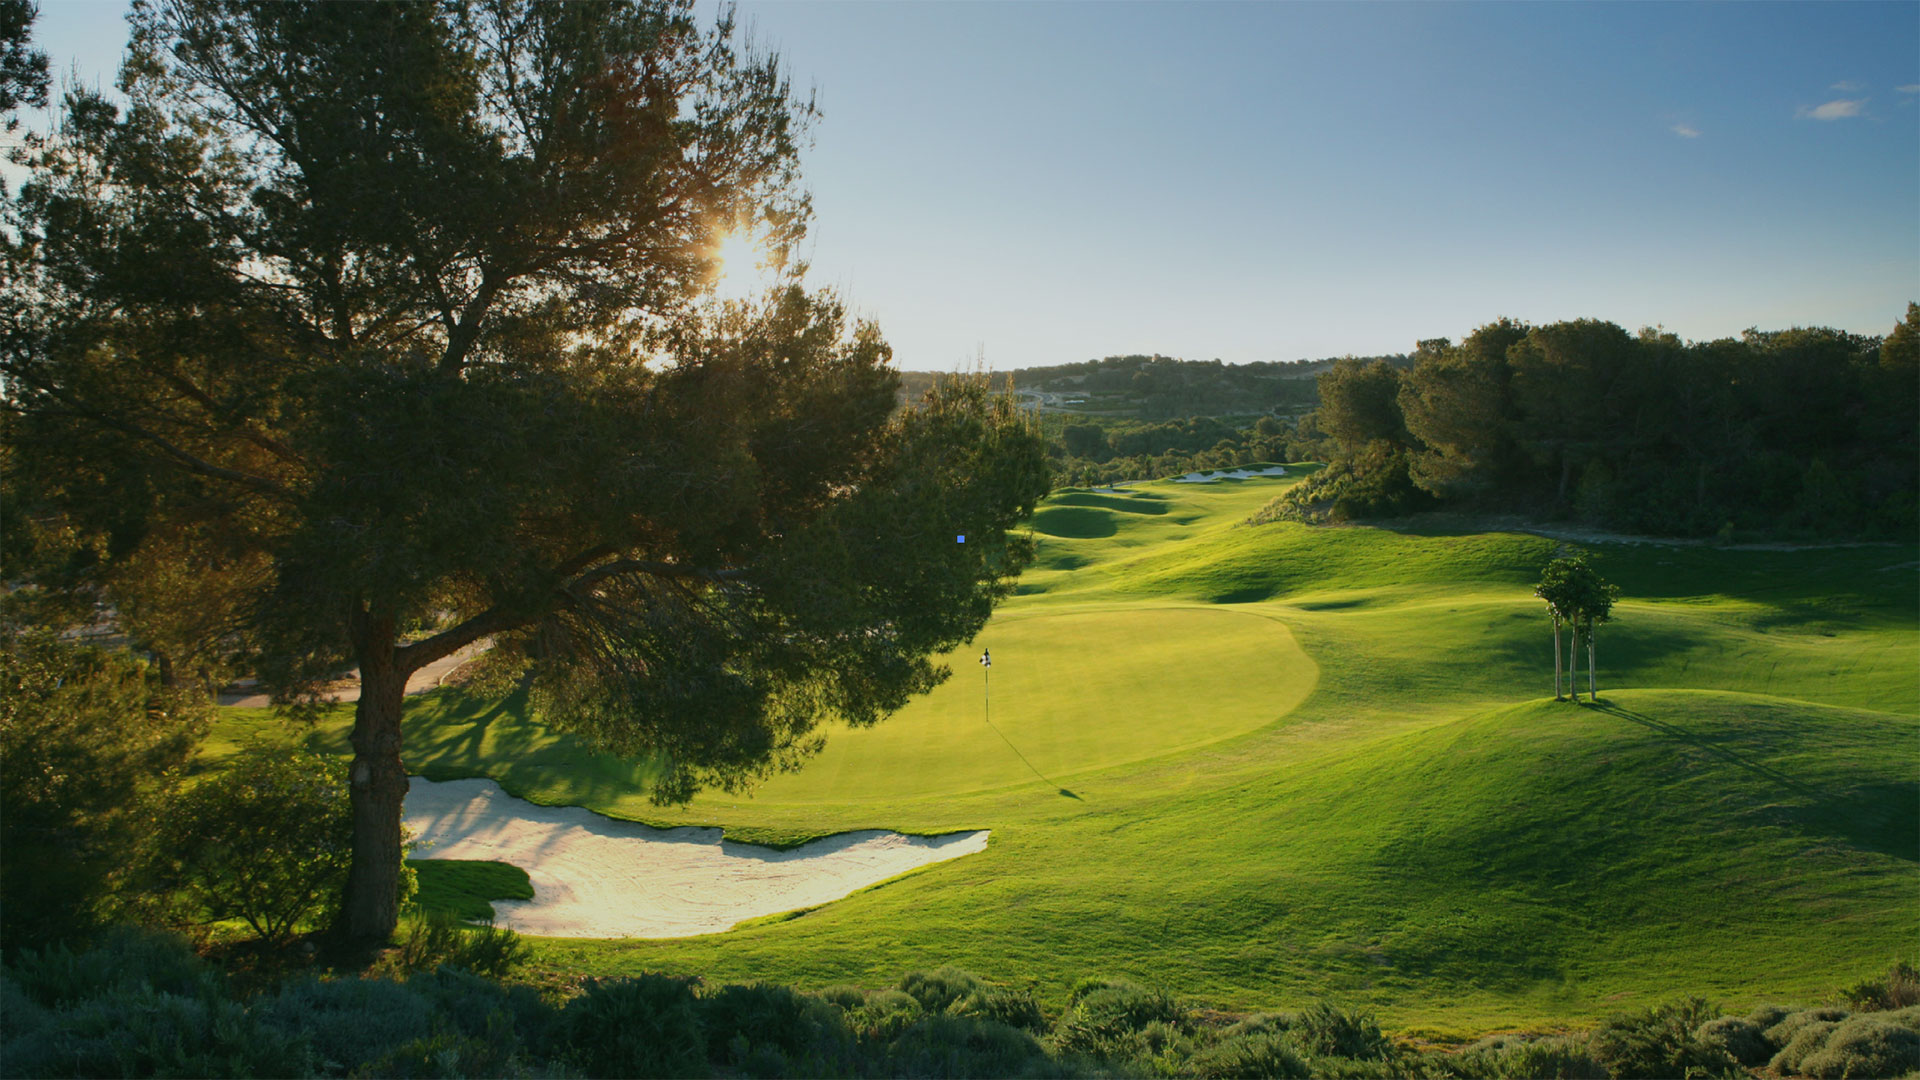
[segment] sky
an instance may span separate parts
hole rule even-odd
[[[740,21],[821,107],[802,169],[817,212],[805,249],[811,285],[835,288],[858,314],[877,320],[904,370],[1012,369],[1137,352],[1236,363],[1411,351],[1420,338],[1459,337],[1503,315],[1535,323],[1590,316],[1702,340],[1800,324],[1884,335],[1920,295],[1920,3],[1043,3],[758,1],[739,4]],[[122,2],[44,0],[35,38],[61,75],[107,84],[126,38]]]

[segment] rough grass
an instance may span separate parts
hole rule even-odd
[[[496,861],[437,859],[429,856],[408,860],[417,872],[419,889],[414,899],[414,905],[427,914],[446,914],[463,921],[491,922],[495,915],[491,900],[532,900],[535,894],[528,873],[520,867]]]
[[[1625,594],[1599,641],[1601,705],[1552,703],[1548,623],[1529,589],[1558,542],[1531,535],[1238,524],[1288,480],[1209,485],[1153,484],[1123,495],[1068,493],[1053,508],[1105,515],[1110,537],[1039,536],[1040,561],[979,640],[954,654],[955,680],[872,732],[832,733],[822,758],[747,797],[705,796],[670,811],[646,803],[647,766],[610,761],[525,716],[522,702],[479,703],[447,693],[414,702],[408,715],[409,763],[433,777],[486,774],[536,801],[574,803],[663,825],[720,824],[735,838],[776,839],[873,826],[923,832],[992,827],[989,850],[889,882],[810,912],[712,937],[660,942],[536,941],[538,964],[604,974],[658,970],[816,986],[887,986],[899,971],[951,962],[995,981],[1028,983],[1047,1008],[1062,1008],[1074,978],[1095,970],[1225,1009],[1284,1008],[1327,997],[1370,1012],[1388,1029],[1451,1033],[1590,1022],[1694,993],[1739,1011],[1769,1000],[1812,1001],[1884,968],[1919,935],[1920,644],[1909,545],[1788,552],[1591,544],[1596,564]],[[993,648],[993,721],[1013,746],[983,727],[977,654]],[[265,724],[259,715],[231,719],[227,739]],[[310,737],[339,740],[340,721]]]

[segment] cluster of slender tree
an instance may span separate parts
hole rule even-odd
[[[1421,341],[1411,368],[1343,360],[1319,378],[1318,426],[1335,440],[1352,473],[1374,473],[1378,488],[1403,495],[1387,508],[1417,509],[1418,497],[1456,505],[1541,512],[1639,533],[1702,536],[1737,533],[1912,536],[1920,513],[1920,304],[1883,338],[1821,328],[1745,332],[1740,338],[1690,343],[1654,328],[1631,334],[1611,322],[1588,319],[1533,326],[1505,318],[1481,327],[1457,344],[1445,339]]]
[[[1595,675],[1597,627],[1611,620],[1612,607],[1619,594],[1618,586],[1604,581],[1581,554],[1551,559],[1534,594],[1546,602],[1553,625],[1555,674],[1555,700],[1563,700],[1563,687],[1574,702],[1580,701],[1577,680],[1578,662],[1583,635],[1586,645],[1589,682],[1589,700],[1597,702],[1597,679]],[[1570,633],[1570,639],[1563,666],[1563,627]]]

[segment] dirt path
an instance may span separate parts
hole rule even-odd
[[[451,672],[480,653],[485,646],[476,643],[422,667],[409,678],[405,692],[410,696],[438,688]],[[268,695],[257,691],[251,679],[239,681],[219,692],[218,703],[225,706],[266,707],[272,704]],[[328,700],[339,702],[356,702],[360,694],[357,669],[349,674],[348,681],[322,695]]]

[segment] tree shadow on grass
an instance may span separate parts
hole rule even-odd
[[[1854,847],[1920,863],[1920,781],[1869,781],[1841,790],[1809,783],[1678,725],[1604,701],[1597,706],[1598,711],[1632,722],[1727,762],[1803,799],[1796,805],[1768,807],[1768,815],[1774,823],[1806,833],[1842,840]]]

